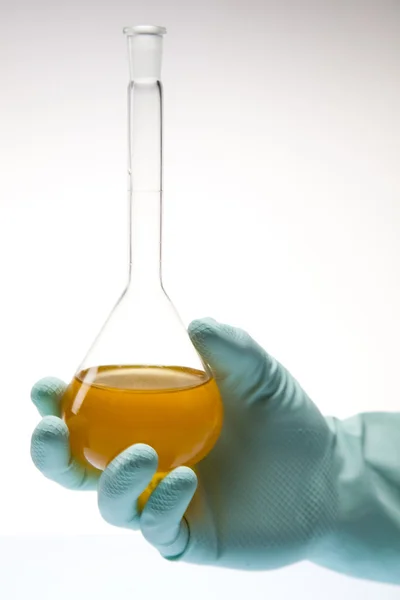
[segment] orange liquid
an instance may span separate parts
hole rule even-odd
[[[71,452],[78,462],[89,468],[103,470],[121,452],[135,443],[144,443],[153,447],[159,456],[158,475],[153,481],[153,487],[163,474],[180,465],[193,466],[208,454],[216,442],[222,426],[223,410],[219,391],[214,380],[201,371],[176,367],[117,366],[102,366],[83,371],[76,376],[66,390],[62,402],[62,415],[70,431]]]

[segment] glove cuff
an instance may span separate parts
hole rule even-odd
[[[336,445],[334,453],[335,475],[338,497],[338,516],[336,526],[332,532],[323,538],[313,551],[312,562],[335,571],[354,577],[388,583],[400,584],[400,462],[400,414],[378,413],[361,414],[342,422],[333,418],[327,419],[328,424],[335,433]]]

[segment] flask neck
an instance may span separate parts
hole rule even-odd
[[[162,83],[158,81],[140,82],[130,81],[128,89],[128,173],[130,238],[129,259],[129,286],[140,287],[161,287],[161,235],[162,185]]]
[[[143,191],[137,191],[129,193],[129,223],[130,227],[129,260],[129,267],[128,288],[141,291],[160,289],[162,286],[161,263],[161,192]]]
[[[129,247],[129,274],[128,287],[140,291],[147,288],[162,288],[161,275],[161,253],[162,167],[162,95],[161,72],[163,35],[167,31],[163,27],[145,25],[123,29],[127,35],[129,67],[128,104],[128,173],[130,240]]]

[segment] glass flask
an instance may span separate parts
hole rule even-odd
[[[69,428],[71,451],[76,460],[89,469],[103,470],[120,452],[136,443],[147,443],[157,451],[159,458],[158,471],[150,487],[141,498],[141,504],[160,479],[173,468],[183,465],[193,466],[205,457],[216,443],[222,426],[223,410],[218,389],[209,367],[197,353],[184,326],[163,287],[161,277],[162,138],[162,101],[161,64],[164,27],[138,26],[124,29],[128,43],[129,67],[128,102],[128,159],[130,241],[128,282],[126,287],[65,392],[62,402],[62,415]]]

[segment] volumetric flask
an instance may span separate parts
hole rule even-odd
[[[161,271],[162,142],[162,103],[161,64],[164,27],[138,26],[124,29],[128,43],[129,66],[128,103],[130,255],[128,284],[69,385],[62,400],[62,415],[69,428],[71,451],[76,460],[90,469],[103,470],[120,452],[136,443],[144,443],[154,447],[159,457],[158,472],[150,488],[154,487],[161,477],[177,466],[193,466],[206,456],[216,443],[222,426],[223,412],[219,391],[208,366],[197,353],[182,322],[162,286]]]

